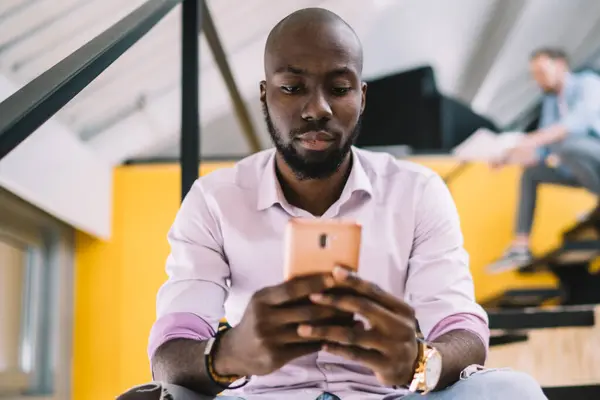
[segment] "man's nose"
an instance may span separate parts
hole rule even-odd
[[[323,94],[322,91],[313,91],[307,98],[307,100],[303,110],[302,117],[305,120],[326,120],[331,118],[332,114],[331,107],[327,99]]]

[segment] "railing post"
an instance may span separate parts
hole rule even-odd
[[[181,55],[181,144],[180,156],[181,176],[181,200],[183,200],[199,175],[200,153],[200,124],[199,101],[199,37],[201,30],[202,1],[196,0],[184,0],[182,6],[182,31],[181,38],[182,42]]]

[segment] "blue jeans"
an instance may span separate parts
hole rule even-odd
[[[464,380],[460,380],[453,385],[442,391],[429,393],[423,396],[418,394],[413,394],[402,397],[402,400],[415,400],[419,399],[428,400],[536,400],[548,399],[543,393],[539,385],[533,378],[526,374],[506,369],[500,370],[486,370],[478,372]]]
[[[540,387],[535,380],[526,374],[506,369],[500,370],[486,370],[478,372],[465,379],[459,381],[442,391],[430,393],[426,395],[412,394],[405,396],[386,396],[381,400],[513,400],[540,400],[547,399]],[[205,396],[201,396],[181,387],[164,383],[162,390],[169,393],[172,397],[163,397],[163,399],[176,400],[210,400]],[[240,397],[220,396],[215,400],[245,400]],[[132,397],[133,400],[145,400],[145,397]],[[262,396],[250,396],[250,400],[259,399]],[[118,399],[130,400],[125,394]],[[267,395],[270,400],[274,395]],[[278,398],[287,399],[285,395]],[[362,398],[359,394],[357,398]]]

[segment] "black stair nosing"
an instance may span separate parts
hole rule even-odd
[[[600,221],[586,221],[586,222],[578,225],[574,227],[563,232],[562,236],[564,240],[570,240],[577,237],[580,233],[592,228],[598,234],[600,223]]]
[[[577,250],[600,250],[600,240],[565,240],[563,244],[559,250],[563,252]]]
[[[537,288],[531,287],[533,288],[525,288],[507,289],[503,294],[504,297],[509,296],[515,296],[513,297],[522,296],[534,296],[536,295],[545,297],[550,296],[548,297],[553,297],[561,293],[561,289],[557,287],[541,287]]]
[[[593,211],[587,218],[581,221],[576,222],[574,225],[563,232],[563,237],[567,238],[566,237],[574,235],[583,230],[589,228],[595,228],[600,225],[600,213],[597,207],[597,210]]]
[[[594,306],[586,305],[588,306],[560,306],[547,309],[537,308],[488,310],[489,324],[490,329],[503,330],[520,330],[549,328],[568,327],[587,327],[595,325],[595,317]]]
[[[503,334],[491,335],[489,343],[490,347],[500,346],[509,344],[520,343],[528,341],[529,337],[527,333],[510,333],[508,332]]]
[[[542,387],[543,392],[547,396],[548,400],[558,400],[589,399],[600,399],[600,385],[596,384],[589,385],[568,386],[548,387]]]
[[[510,289],[510,288],[490,298],[486,302],[492,302],[502,298],[506,298],[508,296],[512,297],[521,296],[526,296],[544,294],[551,294],[560,292],[560,288],[553,286],[549,286],[545,287],[523,287]]]
[[[480,303],[484,309],[521,309],[541,306],[544,302],[553,299],[560,299],[563,293],[561,289],[557,287],[534,287],[530,288],[525,288],[509,289],[487,300]],[[523,298],[531,299],[531,301],[523,301]]]
[[[544,255],[535,259],[530,263],[519,268],[519,272],[525,274],[538,272],[541,270],[547,269],[547,264],[551,263],[554,258],[556,258],[565,253],[573,251],[586,251],[595,250],[599,252],[588,261],[590,261],[600,255],[600,240],[585,240],[583,241],[565,241],[562,246],[548,252]],[[557,261],[555,262],[559,265],[569,266],[569,263],[561,263]]]

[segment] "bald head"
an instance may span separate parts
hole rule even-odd
[[[362,47],[356,34],[350,26],[337,15],[327,10],[318,8],[308,8],[297,11],[285,18],[275,26],[269,35],[265,51],[265,80],[260,83],[260,98],[263,105],[267,127],[280,157],[299,179],[321,179],[335,174],[343,163],[348,163],[351,146],[358,135],[361,115],[365,105],[366,85],[362,80]]]
[[[353,60],[359,72],[362,72],[363,58],[362,46],[360,40],[351,26],[338,15],[326,9],[320,8],[306,8],[294,12],[283,19],[272,29],[268,36],[265,48],[265,69],[268,69],[269,59],[273,53],[277,53],[286,48],[314,47],[325,40],[333,45],[331,50],[343,50],[351,54],[355,59]]]

